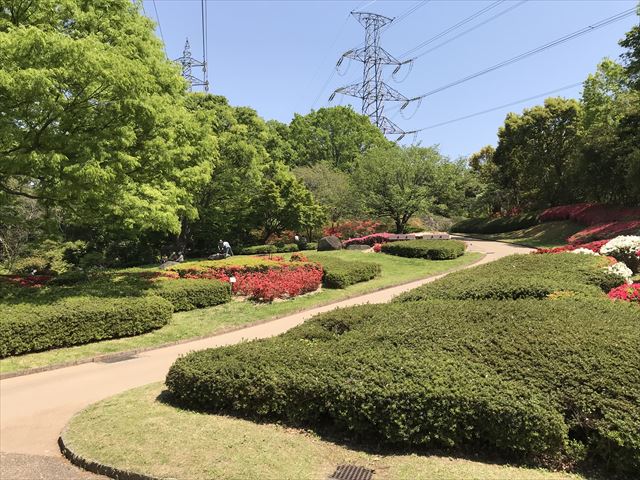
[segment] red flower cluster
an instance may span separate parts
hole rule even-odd
[[[627,221],[618,221],[593,225],[581,230],[568,238],[567,241],[570,243],[577,244],[605,238],[612,238],[621,235],[636,235],[640,233],[640,220],[631,220]]]
[[[538,249],[535,253],[560,253],[569,252],[575,250],[579,248],[585,248],[597,253],[599,253],[601,247],[610,240],[600,240],[592,242],[583,244],[579,244],[565,245],[561,247],[549,248],[542,248]]]
[[[32,275],[26,276],[12,275],[7,276],[3,276],[4,279],[12,283],[21,287],[32,288],[39,288],[44,286],[52,277],[48,275]]]
[[[629,285],[625,284],[620,286],[613,289],[608,293],[608,297],[615,300],[622,300],[632,302],[636,302],[640,304],[640,283],[634,283]]]
[[[612,207],[600,204],[584,203],[568,205],[554,207],[547,209],[541,213],[539,217],[542,222],[561,220],[571,220],[583,225],[592,225],[615,222],[621,222],[629,220],[640,220],[640,208]]]
[[[373,248],[374,252],[378,253],[381,252],[382,244],[380,243],[375,243],[373,246]]]
[[[270,302],[277,298],[281,298],[292,297],[318,289],[322,280],[323,272],[319,265],[307,264],[306,265],[277,270],[273,269],[263,273],[262,272],[250,273],[238,276],[236,282],[233,286],[234,293],[245,295],[254,300]]]
[[[325,236],[335,236],[341,239],[359,237],[373,234],[380,231],[383,226],[380,222],[369,220],[352,220],[350,221],[346,221],[324,229],[322,234]]]
[[[368,245],[372,246],[377,243],[381,244],[390,241],[390,237],[394,234],[388,233],[378,233],[355,238],[351,238],[343,242],[344,247],[351,245]]]

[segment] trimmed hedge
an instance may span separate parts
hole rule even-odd
[[[601,296],[604,291],[608,291],[622,282],[620,277],[608,273],[605,268],[609,263],[602,257],[565,253],[553,255],[512,255],[484,265],[452,273],[443,278],[405,293],[397,297],[394,302],[416,301],[430,299],[453,299],[458,300],[477,299],[496,299],[500,300],[529,298],[544,299],[551,295],[578,295]]]
[[[51,304],[28,304],[22,303],[3,306],[0,312],[0,357],[88,343],[94,341],[137,335],[159,328],[168,323],[172,316],[173,308],[169,301],[155,296],[142,297],[115,298],[81,297],[63,299]]]
[[[494,218],[485,218],[469,219],[461,221],[453,225],[450,230],[451,232],[466,233],[477,233],[486,234],[501,233],[524,229],[534,226],[541,223],[537,213],[529,213],[514,216]]]
[[[381,273],[381,265],[374,263],[345,260],[324,256],[320,258],[313,257],[312,260],[318,261],[322,265],[323,271],[323,285],[328,288],[336,288],[340,289],[345,288],[356,283],[367,281],[373,279]]]
[[[567,465],[585,458],[621,472],[637,472],[640,467],[640,313],[635,305],[584,297],[543,301],[431,301],[359,306],[325,313],[275,338],[192,353],[174,362],[165,381],[177,404],[200,410],[232,413],[323,428],[328,427],[357,440],[388,445],[464,449],[550,465]]]
[[[439,260],[454,259],[463,255],[466,247],[464,242],[456,240],[411,240],[407,241],[401,241],[382,244],[381,252],[402,257],[417,258],[421,258],[433,260]]]
[[[173,305],[174,311],[184,311],[209,307],[229,302],[231,299],[231,291],[230,284],[218,280],[196,279],[182,279],[178,280],[169,280],[156,282],[148,292],[168,300]]]
[[[242,248],[241,253],[245,255],[267,254],[296,252],[299,251],[298,245],[294,243],[290,244],[278,245],[273,244],[265,245],[261,245],[246,247]]]

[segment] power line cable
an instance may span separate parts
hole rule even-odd
[[[161,21],[159,16],[157,7],[156,0],[153,0],[153,4],[156,17],[158,25],[158,28],[163,45],[165,53],[168,57],[167,52],[166,45],[161,25]]]
[[[521,0],[521,1],[496,14],[492,16],[480,23],[443,42],[419,54],[412,58],[412,60],[415,60],[465,35],[496,19],[525,4],[529,0]]]
[[[542,97],[545,97],[554,93],[570,89],[583,84],[583,82],[578,82],[572,84],[522,99],[498,106],[453,119],[424,127],[416,130],[418,132],[435,128],[464,120],[499,110],[519,104]]]
[[[426,40],[415,47],[403,53],[400,57],[405,57],[431,43],[446,35],[456,29],[468,23],[484,13],[498,6],[506,0],[497,0],[466,18],[457,23],[434,36]]]
[[[463,83],[496,70],[517,62],[548,49],[613,23],[631,15],[635,14],[635,7],[634,7],[602,20],[592,25],[583,28],[577,31],[559,38],[555,40],[506,60],[487,68],[440,87],[410,99],[412,101],[427,97]]]

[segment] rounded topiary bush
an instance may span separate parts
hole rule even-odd
[[[635,305],[593,298],[581,297],[541,301],[532,299],[513,301],[431,301],[359,306],[325,313],[276,338],[193,353],[174,362],[165,381],[177,404],[202,410],[233,413],[333,429],[360,440],[391,445],[442,447],[502,454],[508,458],[566,465],[581,459],[576,453],[623,473],[640,468],[640,442],[637,435],[640,416],[640,313]]]
[[[433,260],[440,260],[453,259],[459,257],[464,254],[466,246],[464,242],[456,240],[410,240],[408,241],[403,241],[386,243],[382,245],[381,250],[384,253],[405,257],[416,258],[421,258]]]
[[[184,311],[209,307],[225,303],[231,301],[231,288],[229,283],[223,282],[218,280],[198,279],[180,279],[178,280],[167,280],[155,282],[150,290],[151,293],[167,300],[173,305],[174,311]]]

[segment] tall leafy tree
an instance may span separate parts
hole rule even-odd
[[[66,222],[97,230],[126,230],[133,235],[139,230],[180,232],[180,217],[195,217],[197,213],[190,193],[210,177],[212,161],[217,155],[216,143],[208,127],[202,127],[184,106],[185,85],[176,66],[166,59],[151,22],[139,12],[139,4],[126,0],[8,0],[0,12],[0,188],[5,194],[33,199],[47,208],[60,208],[65,214]]]
[[[361,194],[363,204],[370,214],[380,217],[389,217],[395,224],[397,234],[404,232],[408,222],[416,213],[428,210],[438,196],[438,190],[443,187],[442,168],[443,159],[436,148],[412,147],[404,148],[396,146],[371,149],[358,161],[354,175],[354,180]]]

